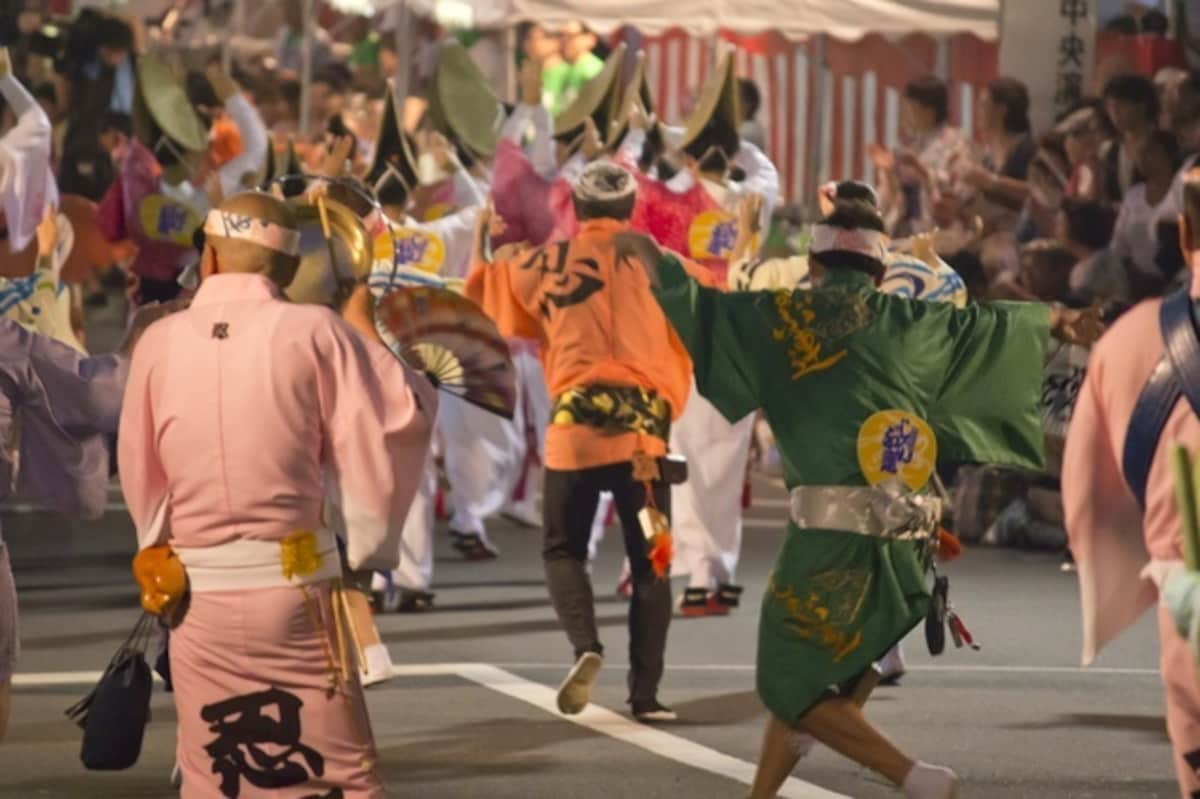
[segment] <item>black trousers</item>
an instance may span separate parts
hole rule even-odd
[[[629,610],[629,663],[628,685],[630,702],[655,699],[664,668],[664,651],[673,607],[669,581],[657,578],[647,555],[647,542],[637,517],[646,500],[643,484],[632,481],[632,465],[627,462],[580,470],[546,470],[543,496],[544,538],[543,556],[549,592],[558,617],[577,656],[589,651],[603,653],[595,618],[594,595],[586,567],[589,539],[601,491],[612,492],[633,577],[633,595]],[[657,509],[670,516],[670,489],[666,483],[652,485]]]

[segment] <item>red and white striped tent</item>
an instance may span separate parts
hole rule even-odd
[[[950,79],[953,121],[970,131],[977,91],[997,74],[998,45],[968,33],[939,38],[914,33],[894,40],[874,33],[852,42],[821,36],[792,42],[775,33],[745,36],[722,30],[718,38],[735,46],[739,74],[756,82],[764,98],[759,117],[767,134],[767,151],[781,171],[784,198],[804,203],[818,184],[829,179],[873,179],[873,168],[867,150],[873,142],[895,147],[899,137],[899,97],[905,83],[930,72]],[[708,38],[673,30],[651,38],[623,33],[647,52],[647,70],[660,114],[664,119],[677,120],[687,113],[693,93],[703,83],[715,53]]]
[[[691,97],[705,79],[720,40],[736,47],[739,74],[756,81],[764,98],[760,118],[766,130],[769,154],[781,170],[785,200],[805,202],[820,180],[873,177],[866,149],[873,142],[895,145],[898,135],[899,92],[907,81],[930,72],[951,80],[955,121],[969,129],[977,90],[997,73],[1000,0],[704,0],[661,0],[652,4],[641,0],[406,0],[414,10],[438,17],[438,6],[454,6],[460,18],[478,28],[510,28],[523,21],[554,26],[579,19],[597,32],[646,51],[648,72],[661,118],[678,122],[687,112]]]

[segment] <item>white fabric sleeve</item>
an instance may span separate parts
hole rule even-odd
[[[0,195],[9,230],[9,247],[14,252],[22,252],[32,239],[46,204],[57,205],[58,194],[50,162],[53,140],[52,124],[43,109],[21,83],[11,74],[0,79],[0,93],[17,118],[17,122],[0,140]]]
[[[553,137],[553,125],[549,111],[543,106],[539,105],[532,108],[532,120],[534,128],[534,138],[530,151],[530,161],[539,175],[548,180],[552,180],[558,169],[558,166]]]
[[[452,173],[452,182],[455,205],[460,209],[481,206],[486,202],[486,197],[475,180],[466,169],[459,167]]]
[[[743,141],[736,157],[733,162],[745,171],[746,176],[743,182],[743,190],[761,195],[764,199],[762,211],[762,229],[767,230],[780,194],[780,178],[778,170],[768,157],[756,145]]]
[[[637,165],[641,157],[647,137],[646,130],[629,128],[617,151],[615,161],[624,166]]]
[[[518,104],[504,122],[501,128],[500,137],[520,146],[523,141],[524,135],[532,121],[534,107],[522,104]]]
[[[469,269],[471,260],[475,225],[481,206],[477,205],[461,209],[457,212],[433,221],[416,225],[421,229],[437,235],[443,243],[445,256],[440,273],[445,278],[465,278]]]
[[[218,172],[224,196],[228,197],[242,190],[242,178],[249,172],[257,173],[265,162],[269,140],[266,128],[258,112],[243,94],[238,93],[225,102],[225,109],[238,129],[242,142],[242,152],[237,156],[219,168]]]
[[[574,184],[587,166],[587,159],[582,153],[576,153],[569,158],[562,166],[559,170],[558,177],[566,181],[570,184]]]

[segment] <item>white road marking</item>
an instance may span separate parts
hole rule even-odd
[[[465,664],[458,673],[466,679],[515,699],[523,701],[567,721],[643,749],[653,754],[748,785],[753,783],[755,765],[650,726],[643,725],[607,709],[593,704],[576,716],[562,716],[557,710],[555,689],[527,680],[490,664]],[[777,795],[791,799],[850,799],[845,796],[790,776]]]
[[[1060,674],[1113,676],[1160,677],[1158,669],[1142,668],[1094,667],[1004,666],[939,666],[935,665],[915,666],[909,665],[908,672],[964,673]],[[99,681],[102,671],[75,671],[66,672],[17,673],[12,680],[13,687],[33,687],[67,685],[82,685]],[[444,676],[461,675],[462,669],[473,664],[415,664],[395,667],[396,676]],[[666,671],[689,672],[713,672],[752,673],[756,667],[752,664],[668,665]],[[570,664],[545,662],[502,662],[491,665],[496,668],[565,671]],[[606,664],[609,669],[627,669],[629,664],[612,662]]]
[[[1111,675],[1158,677],[1160,673],[1157,669],[1146,668],[1095,667],[1012,666],[994,665],[908,665],[905,669],[909,672],[984,673]],[[710,665],[696,664],[668,665],[665,670],[684,672],[754,672],[754,664],[716,664]],[[561,670],[568,668],[569,664],[545,662],[501,662],[492,665],[506,669]],[[621,669],[627,668],[628,664],[606,662],[607,667]]]
[[[437,663],[393,667],[397,677],[456,676],[543,710],[561,719],[642,749],[655,755],[747,785],[753,782],[755,765],[653,727],[643,725],[607,709],[593,704],[576,716],[563,716],[557,711],[555,689],[521,677],[494,665],[482,663]],[[18,673],[13,678],[13,687],[25,687],[92,684],[100,678],[101,671]],[[786,799],[852,799],[791,776],[777,794]],[[555,664],[557,668],[565,671],[563,664]]]

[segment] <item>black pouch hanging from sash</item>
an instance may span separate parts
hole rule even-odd
[[[139,619],[130,635],[117,651],[93,690],[79,702],[66,710],[65,714],[79,725],[84,731],[80,757],[83,764],[88,770],[122,770],[133,766],[138,760],[149,715],[149,706],[152,687],[152,674],[144,656],[153,631],[154,617],[144,613]]]

